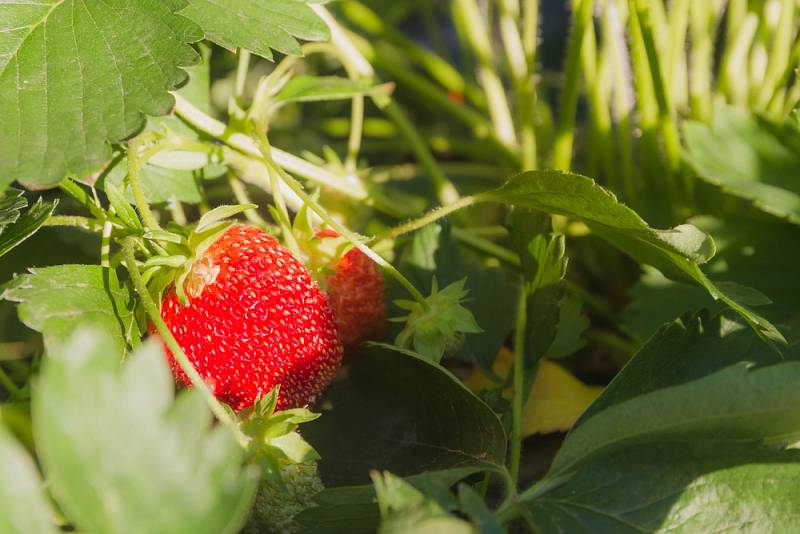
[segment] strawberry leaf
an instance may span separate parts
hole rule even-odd
[[[368,483],[370,469],[387,469],[403,477],[422,472],[456,468],[500,469],[505,457],[506,438],[505,432],[496,415],[455,377],[444,369],[419,355],[383,345],[367,344],[348,369],[347,377],[331,386],[319,404],[322,414],[320,418],[303,426],[303,435],[320,454],[319,473],[327,487]]]
[[[45,222],[52,214],[58,204],[58,200],[45,202],[40,198],[30,209],[29,211],[19,218],[12,225],[0,225],[0,258],[12,249],[33,235]]]
[[[130,298],[127,290],[119,283],[115,271],[92,265],[62,265],[53,267],[31,269],[29,274],[20,275],[7,284],[0,298],[19,303],[18,314],[24,324],[44,334],[45,344],[49,348],[59,345],[72,333],[77,323],[90,323],[102,328],[108,335],[116,354],[125,353],[127,335],[133,326],[133,318],[130,308]]]
[[[245,48],[263,57],[272,60],[273,56],[272,49],[282,53],[299,55],[301,51],[297,38],[313,41],[327,40],[329,36],[328,28],[307,4],[308,0],[187,0],[189,5],[179,13],[197,23],[205,32],[206,38],[228,49]]]
[[[183,0],[112,0],[104,2],[80,2],[76,0],[45,0],[41,2],[5,4],[0,13],[0,79],[0,137],[3,155],[0,159],[0,190],[16,179],[29,186],[42,187],[53,186],[67,174],[83,176],[100,168],[110,157],[109,143],[123,140],[144,126],[145,114],[158,115],[167,113],[175,102],[169,91],[181,85],[188,76],[179,67],[195,63],[199,57],[190,44],[203,36],[190,21],[175,13],[184,6]]]
[[[175,400],[173,381],[160,343],[152,341],[141,347],[120,369],[119,356],[111,339],[100,331],[79,329],[68,342],[51,348],[34,395],[32,408],[34,431],[43,466],[54,496],[68,516],[80,530],[93,532],[230,533],[239,531],[256,488],[257,474],[251,467],[242,467],[243,451],[225,426],[212,426],[211,414],[198,391],[185,392]]]

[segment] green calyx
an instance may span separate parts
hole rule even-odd
[[[169,225],[167,230],[155,229],[146,229],[143,234],[144,240],[152,244],[160,254],[149,257],[144,263],[143,277],[154,299],[160,301],[164,290],[173,285],[181,304],[188,305],[190,297],[197,297],[205,286],[214,281],[220,268],[202,261],[205,251],[234,223],[229,218],[244,211],[255,208],[253,204],[229,205],[220,206],[204,214],[190,232],[177,225]]]
[[[425,299],[426,307],[417,301],[403,300],[394,301],[399,307],[410,312],[406,316],[390,319],[395,322],[406,322],[405,327],[398,335],[395,341],[396,345],[402,348],[412,348],[420,354],[438,363],[445,353],[458,347],[463,340],[463,334],[479,333],[483,330],[478,325],[472,312],[462,305],[470,291],[465,289],[466,277],[449,285],[440,291],[435,277],[432,283],[432,293]]]
[[[272,391],[258,400],[249,408],[239,413],[241,430],[250,438],[249,453],[253,461],[261,465],[263,478],[280,487],[285,487],[281,472],[283,467],[294,464],[303,464],[317,461],[319,456],[312,446],[303,439],[298,431],[300,424],[316,420],[319,416],[305,408],[284,409],[276,412],[279,386],[276,386]]]

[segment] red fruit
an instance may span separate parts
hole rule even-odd
[[[189,305],[183,306],[173,291],[163,299],[161,313],[163,319],[203,379],[210,383],[216,396],[237,410],[250,406],[258,398],[280,384],[278,409],[311,404],[333,379],[341,363],[342,353],[332,313],[324,296],[302,263],[267,233],[257,228],[235,225],[226,230],[195,263],[186,283]],[[177,380],[188,386],[189,381],[170,354],[170,362]]]
[[[386,317],[386,308],[384,300],[384,288],[380,269],[371,259],[358,249],[352,249],[339,260],[335,267],[335,273],[328,278],[326,284],[329,302],[333,311],[340,338],[346,350],[353,349],[359,342],[370,339],[380,339],[384,333]]]

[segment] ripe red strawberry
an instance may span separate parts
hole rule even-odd
[[[183,307],[174,291],[166,295],[162,303],[161,316],[202,377],[211,383],[215,395],[238,411],[249,406],[280,383],[278,409],[312,404],[334,377],[341,363],[342,351],[332,314],[325,297],[301,262],[267,233],[257,228],[235,225],[227,229],[194,264],[185,285],[189,303]],[[186,386],[190,381],[170,355],[171,364],[176,378]]]
[[[335,273],[327,279],[326,287],[329,301],[333,311],[340,338],[346,350],[354,348],[359,342],[370,339],[380,339],[384,333],[386,317],[383,281],[379,267],[367,256],[355,247],[342,257],[335,266]]]

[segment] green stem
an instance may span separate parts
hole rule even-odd
[[[385,101],[379,98],[374,99],[376,104],[389,118],[393,120],[400,132],[407,140],[420,163],[430,176],[441,204],[449,204],[457,201],[460,197],[453,183],[446,175],[431,152],[428,146],[406,114],[397,102],[387,96]]]
[[[453,0],[453,15],[457,20],[457,27],[462,28],[467,41],[478,60],[478,79],[483,89],[495,135],[502,143],[513,148],[517,143],[514,125],[503,86],[493,66],[491,35],[478,6],[476,0]]]
[[[154,229],[161,229],[151,210],[149,204],[146,199],[139,179],[139,173],[140,165],[143,163],[138,152],[142,142],[140,139],[132,141],[129,145],[128,150],[128,180],[134,199],[136,205],[143,223],[147,228]]]
[[[227,174],[229,185],[238,203],[244,205],[253,203],[244,185],[230,170]],[[257,210],[253,209],[254,210],[246,210],[243,214],[248,221],[261,228],[269,227],[267,223],[260,215]]]
[[[419,95],[419,101],[427,104],[430,108],[447,114],[469,128],[472,134],[477,138],[486,142],[492,146],[504,160],[517,167],[519,163],[519,157],[514,150],[500,140],[495,134],[491,123],[486,120],[484,116],[465,104],[460,104],[453,101],[448,94],[436,85],[409,69],[401,53],[384,43],[379,43],[376,47],[366,40],[354,35],[348,34],[355,44],[375,66],[385,72],[400,86],[407,91],[413,91]]]
[[[633,106],[630,94],[630,84],[628,72],[629,57],[627,51],[620,12],[618,7],[613,0],[607,0],[601,20],[601,26],[609,56],[610,67],[612,71],[613,108],[617,124],[617,136],[620,150],[622,186],[625,200],[636,205],[636,186],[634,182],[633,149],[632,139],[634,135],[631,117]]]
[[[484,238],[474,234],[469,230],[455,227],[451,229],[454,237],[466,244],[482,252],[486,253],[511,265],[519,268],[521,264],[519,257],[515,252]]]
[[[81,216],[59,215],[52,215],[44,222],[43,226],[50,226],[73,227],[82,229],[90,232],[97,233],[101,232],[103,229],[103,223],[96,220]]]
[[[220,140],[232,148],[259,161],[262,157],[261,152],[252,138],[242,133],[229,130],[225,124],[211,117],[197,108],[179,94],[172,93],[176,101],[175,111],[184,121],[201,131]],[[287,171],[324,186],[335,190],[357,200],[367,200],[367,191],[360,182],[353,182],[348,177],[340,176],[289,153],[273,147],[272,151],[274,161]]]
[[[25,396],[20,388],[18,388],[8,376],[5,371],[1,366],[0,369],[0,382],[7,391],[13,400],[23,400]]]
[[[234,95],[239,105],[241,105],[248,73],[250,58],[250,52],[244,48],[240,48],[236,73]]]
[[[93,217],[99,221],[103,221],[109,217],[105,210],[93,200],[85,190],[72,180],[67,178],[63,180],[59,183],[59,189],[70,197],[80,205],[89,211]],[[114,218],[114,222],[123,225],[118,219]]]
[[[553,169],[568,171],[571,168],[575,117],[580,88],[580,70],[581,66],[580,55],[586,30],[591,21],[593,0],[573,0],[573,24],[568,43],[568,47],[564,83],[561,93],[561,98],[556,125],[553,153]]]
[[[672,103],[670,90],[664,77],[661,62],[656,44],[651,13],[648,4],[643,0],[630,0],[631,17],[637,17],[652,79],[655,97],[657,102],[662,133],[668,165],[673,172],[678,172],[680,165],[681,157],[680,138],[675,119],[675,114]]]
[[[771,43],[766,73],[760,85],[756,101],[756,109],[761,110],[766,109],[776,93],[782,88],[778,86],[786,66],[790,62],[792,44],[796,33],[795,12],[795,0],[782,0],[778,25]]]
[[[371,242],[376,243],[386,240],[393,239],[400,236],[420,229],[427,225],[463,208],[471,206],[475,204],[479,201],[478,197],[472,196],[465,196],[452,204],[445,206],[441,206],[418,218],[395,227],[374,238]]]
[[[285,185],[297,195],[310,210],[315,213],[328,225],[377,264],[385,271],[402,285],[424,309],[428,309],[428,304],[424,297],[409,280],[390,263],[359,240],[358,236],[351,231],[344,225],[330,215],[322,206],[306,193],[302,185],[288,174],[271,159],[270,147],[264,144],[263,140],[259,140],[259,145],[264,163],[279,175]]]
[[[191,363],[162,318],[158,308],[153,300],[137,266],[134,252],[135,242],[131,240],[126,240],[123,246],[123,253],[126,265],[135,289],[150,319],[183,371],[189,378],[193,387],[201,393],[215,417],[232,431],[237,441],[243,448],[247,448],[249,440],[244,434],[225,408],[220,403]]]
[[[517,25],[517,21],[520,17],[518,0],[500,0],[500,30],[516,96],[516,108],[520,116],[522,170],[532,170],[537,168],[537,150],[533,111],[535,100],[534,74],[535,63],[530,53],[525,49],[525,43]],[[532,22],[525,20],[528,24]]]
[[[525,339],[525,333],[527,321],[527,291],[521,290],[519,296],[517,308],[517,315],[515,328],[514,347],[513,383],[512,392],[512,419],[510,465],[509,469],[515,489],[518,483],[522,443],[522,420],[524,403],[527,397],[524,391]]]

